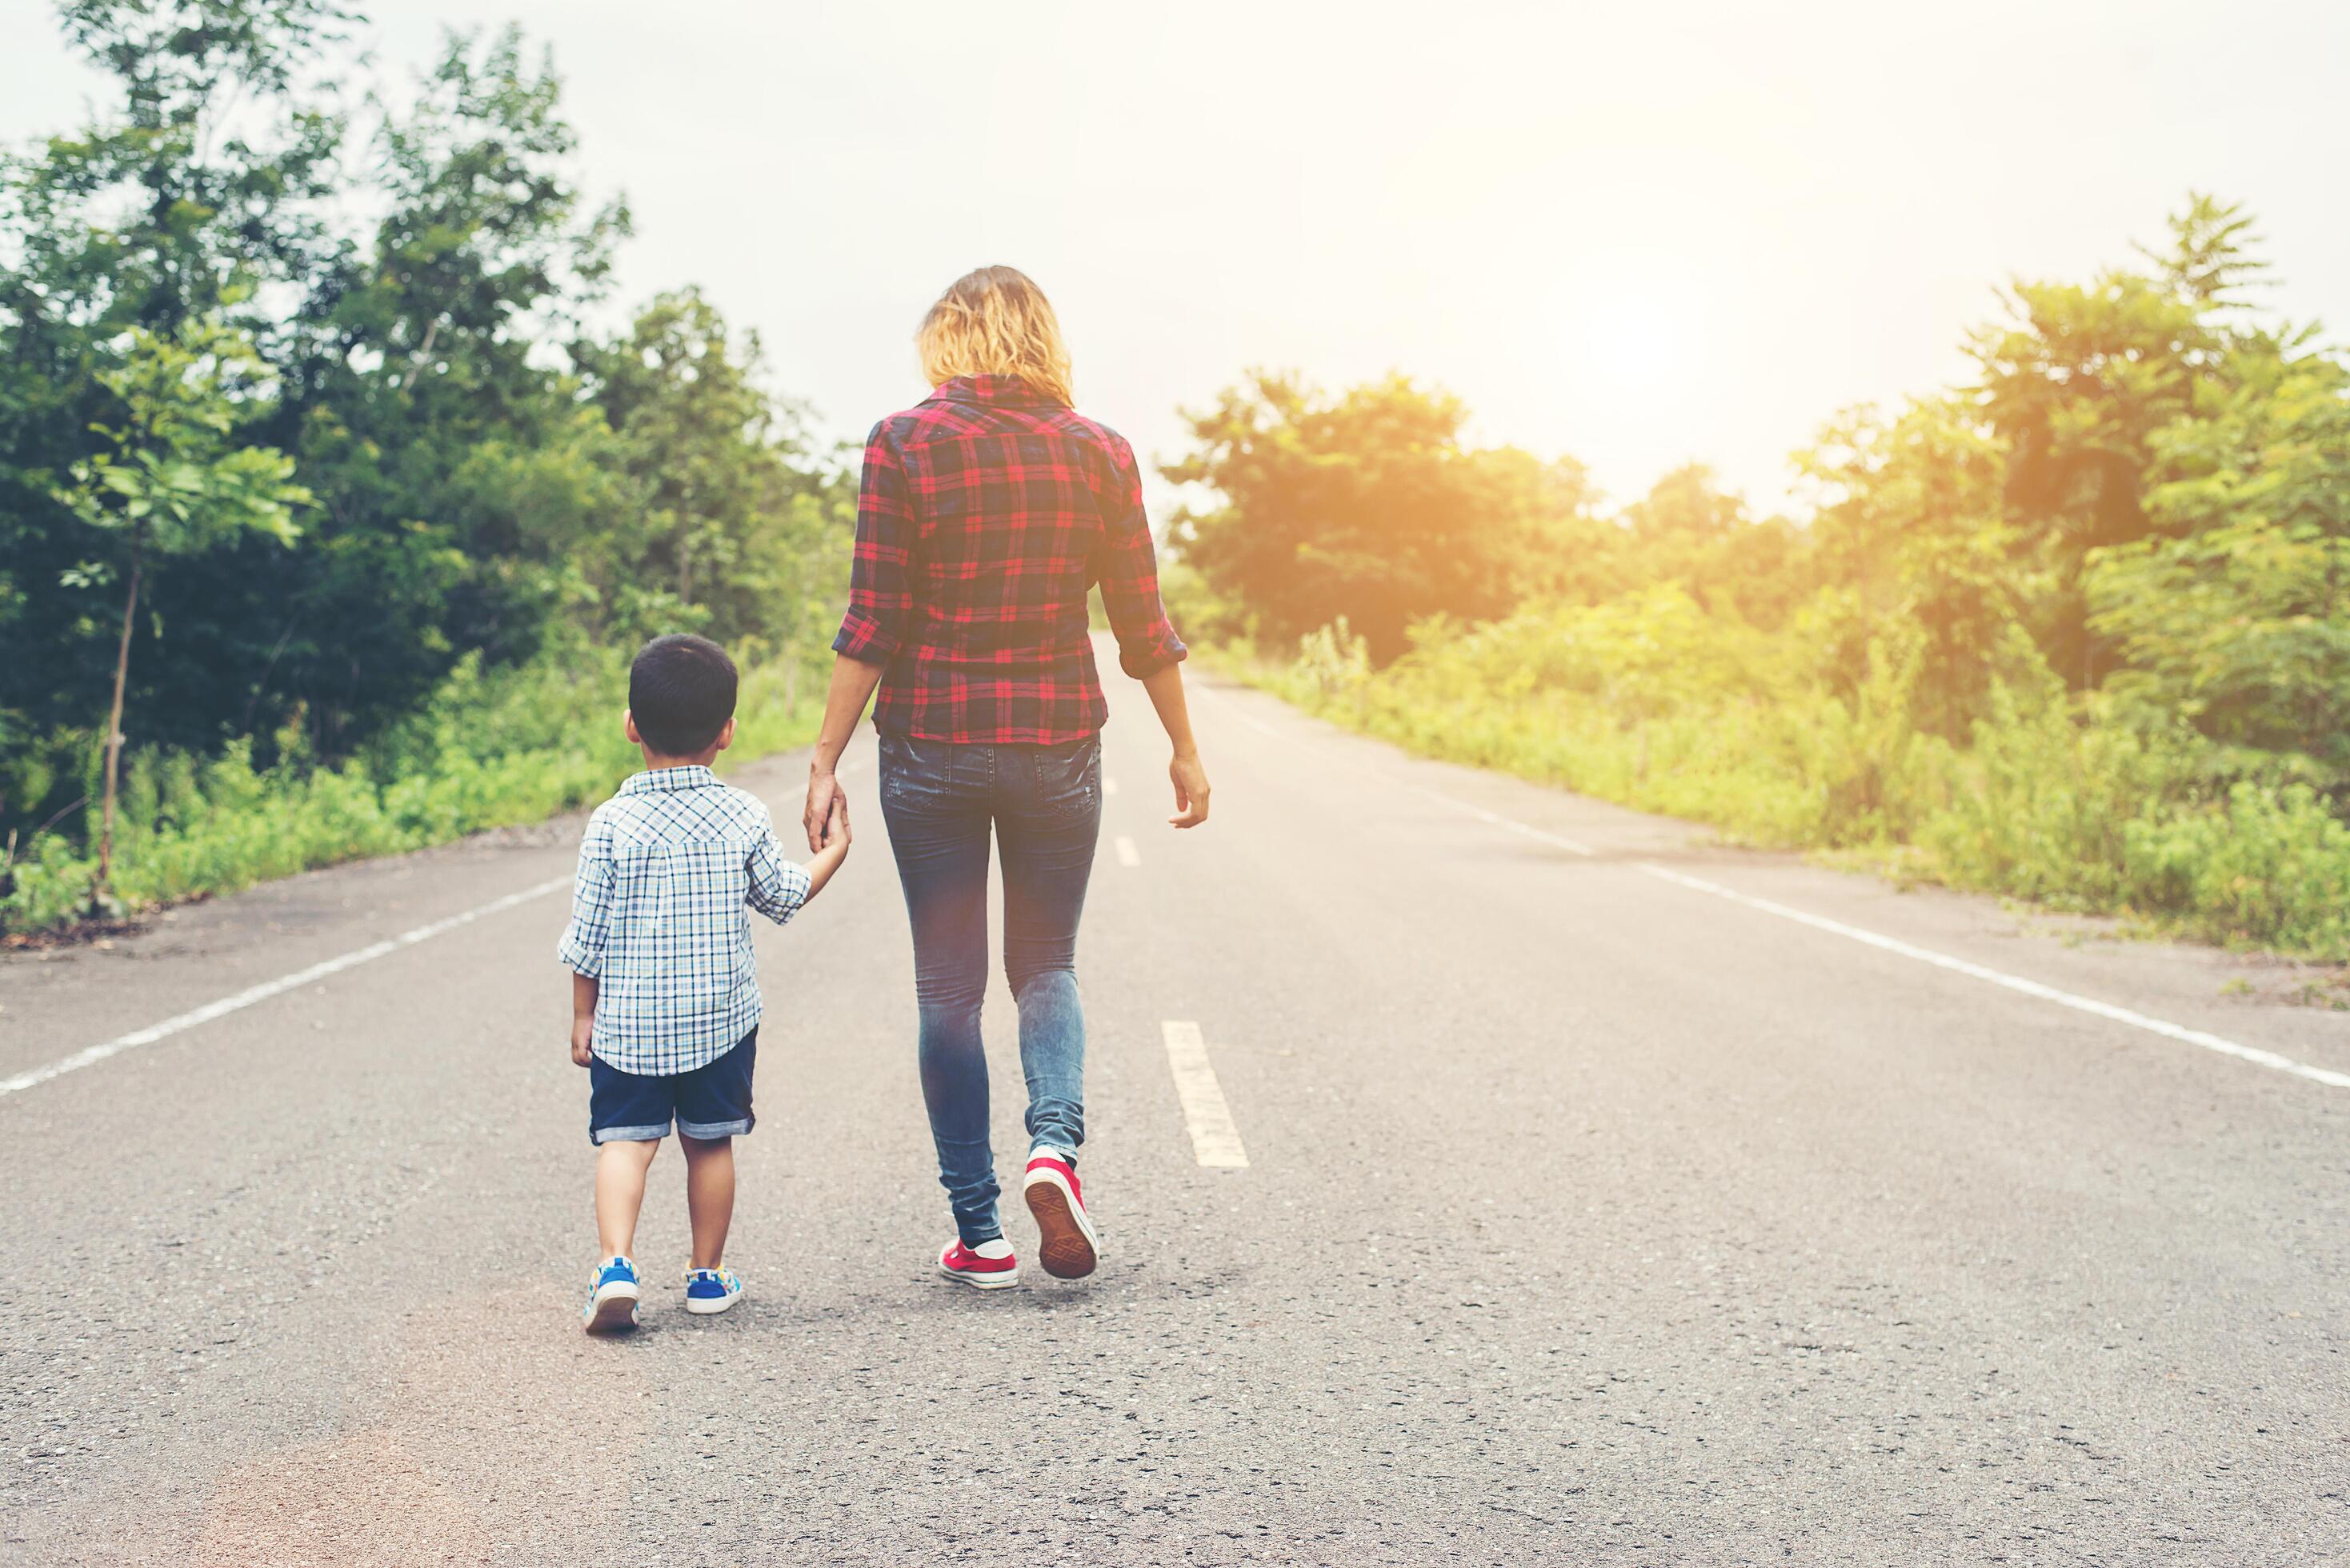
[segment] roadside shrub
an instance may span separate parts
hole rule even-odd
[[[1404,656],[1378,670],[1342,621],[1305,637],[1287,663],[1241,662],[1244,674],[1302,707],[1415,751],[1712,825],[1748,844],[1850,852],[1910,877],[2023,898],[2056,909],[2130,915],[2211,940],[2350,961],[2350,829],[2327,805],[2325,771],[2306,757],[2223,747],[2184,725],[2100,697],[2069,695],[2021,639],[2001,651],[1981,717],[1960,744],[1916,722],[1923,640],[1894,628],[1871,641],[1857,681],[1831,680],[1801,614],[1777,637],[1701,609],[1669,585],[1599,605],[1546,607],[1471,629],[1423,623]]]
[[[277,738],[277,762],[257,771],[250,741],[240,741],[210,761],[152,749],[130,754],[119,816],[114,871],[117,897],[130,910],[243,888],[260,881],[349,859],[405,852],[489,828],[536,821],[602,797],[641,762],[620,728],[627,687],[627,654],[577,645],[488,675],[469,657],[422,707],[339,767],[317,767],[307,753],[298,714]],[[814,692],[804,699],[793,658],[752,642],[735,649],[742,674],[734,745],[719,758],[722,770],[807,741],[818,719]],[[69,922],[87,903],[96,861],[54,833],[21,847],[0,889],[0,929],[22,932]]]

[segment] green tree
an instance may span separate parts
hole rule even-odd
[[[1397,377],[1325,398],[1294,377],[1259,373],[1222,394],[1212,409],[1185,415],[1196,448],[1160,472],[1176,483],[1196,483],[1216,493],[1216,505],[1182,511],[1173,531],[1184,558],[1216,592],[1244,603],[1263,632],[1286,640],[1345,615],[1382,662],[1403,651],[1411,622],[1439,613],[1477,621],[1506,613],[1532,594],[1558,587],[1571,574],[1570,535],[1597,536],[1601,526],[1579,510],[1589,494],[1579,468],[1545,467],[1519,451],[1469,449],[1461,439],[1466,411],[1458,400]]]
[[[2171,242],[2153,275],[2114,269],[2089,286],[2018,282],[2010,292],[2010,320],[1977,332],[1968,348],[1981,370],[1975,398],[1982,418],[2007,448],[2004,509],[2021,557],[2039,579],[2031,596],[2031,625],[2050,662],[2076,687],[2095,687],[2115,668],[2116,648],[2091,626],[2085,566],[2092,552],[2143,539],[2152,529],[2143,497],[2155,434],[2188,414],[2200,395],[2230,386],[2247,329],[2234,318],[2244,289],[2265,265],[2248,253],[2253,242],[2241,211],[2199,194],[2170,222]]]
[[[755,333],[736,338],[717,309],[696,290],[657,297],[613,342],[582,350],[582,364],[643,499],[629,530],[635,547],[615,554],[597,588],[608,600],[626,594],[671,624],[695,624],[725,639],[783,629],[816,550],[838,545],[838,536],[824,528],[821,504],[812,512],[796,504],[824,491],[807,446],[802,412],[765,391],[764,355]]]
[[[2012,633],[2024,616],[2024,574],[2017,564],[2017,534],[2005,514],[2006,448],[1962,400],[1921,399],[1890,421],[1872,410],[1849,410],[1825,431],[1815,447],[1797,456],[1798,468],[1820,488],[1822,504],[1812,524],[1813,572],[1822,586],[1806,618],[1818,667],[1839,696],[1853,697],[1871,677],[1877,648],[1897,638],[1918,638],[1916,678],[1908,691],[1911,720],[1918,728],[1960,741],[1988,711],[1992,688],[2012,675],[2017,650]]]
[[[88,716],[106,700],[118,628],[78,596],[52,588],[88,552],[83,526],[57,497],[75,467],[113,449],[99,430],[120,428],[127,411],[108,382],[136,327],[170,339],[182,323],[212,314],[272,356],[283,346],[289,282],[334,269],[341,243],[334,234],[335,156],[345,125],[328,58],[342,44],[343,11],[313,0],[76,0],[58,8],[66,36],[113,85],[112,99],[82,129],[0,154],[0,826],[49,816],[68,803]],[[181,561],[147,598],[173,627],[181,659],[137,661],[145,671],[124,696],[136,732],[174,744],[213,746],[244,707],[269,635],[257,633],[300,551],[231,544]]]
[[[1754,520],[1741,498],[1721,489],[1709,466],[1690,462],[1659,478],[1645,498],[1625,508],[1619,517],[1627,536],[1626,547],[1637,578],[1644,582],[1678,582],[1704,609],[1740,617],[1770,628],[1782,624],[1806,588],[1804,536],[1783,516]]]
[[[106,708],[178,777],[200,756],[234,751],[268,768],[286,745],[323,763],[400,757],[413,718],[464,670],[531,661],[602,667],[581,641],[695,622],[730,639],[804,638],[837,595],[854,484],[835,454],[811,450],[795,409],[765,389],[756,350],[691,294],[662,301],[613,341],[595,329],[627,209],[588,195],[556,72],[514,31],[452,36],[411,88],[350,104],[338,86],[359,61],[340,0],[64,0],[64,34],[110,84],[81,128],[0,153],[0,842],[13,861],[26,829],[93,836],[82,815],[91,715]],[[207,471],[226,479],[289,453],[316,504],[290,541],[260,528],[229,529],[153,572],[159,544],[130,527],[140,560],[135,614],[113,596],[128,562],[92,549],[90,507],[114,507],[140,462],[115,437],[141,428],[120,389],[155,351],[201,326],[241,345],[222,379],[237,418],[212,432]],[[135,805],[139,757],[115,764]],[[149,656],[166,627],[174,658]],[[151,430],[135,450],[166,450]]]
[[[294,548],[234,542],[182,561],[145,597],[173,628],[180,658],[132,660],[129,729],[155,742],[202,751],[255,733],[263,760],[288,716],[302,713],[320,755],[339,756],[411,711],[469,650],[503,661],[527,658],[565,603],[564,545],[523,539],[515,510],[484,505],[473,486],[484,451],[529,458],[541,479],[562,480],[557,455],[596,452],[601,421],[564,352],[603,287],[626,212],[582,196],[557,80],[510,35],[452,38],[409,101],[386,108],[373,133],[359,136],[333,86],[348,57],[345,11],[309,0],[124,0],[68,6],[68,34],[117,84],[116,101],[86,128],[0,162],[0,826],[48,816],[67,792],[66,736],[102,698],[112,631],[69,597],[37,591],[78,560],[78,525],[54,493],[123,410],[103,379],[132,326],[168,335],[176,323],[209,313],[244,333],[274,369],[280,394],[235,439],[292,453],[320,504]],[[606,527],[623,504],[608,496],[581,529]]]
[[[2335,768],[2350,767],[2350,369],[2314,354],[2290,361],[2258,354],[2203,413],[2159,434],[2147,506],[2160,534],[2096,553],[2088,563],[2093,629],[2118,646],[2126,664],[2111,689],[2158,717],[2177,714],[2215,740],[2276,752],[2309,753]]]
[[[629,228],[624,205],[589,202],[575,171],[576,135],[560,112],[560,78],[510,29],[489,37],[452,36],[410,105],[385,117],[361,161],[386,209],[370,232],[305,287],[284,403],[266,437],[296,455],[307,480],[328,499],[300,560],[302,571],[278,597],[275,689],[308,709],[322,752],[339,753],[411,708],[470,650],[501,662],[528,658],[564,602],[566,578],[552,552],[525,537],[515,508],[486,503],[476,483],[504,462],[547,454],[537,472],[552,476],[555,453],[595,451],[596,433],[579,422],[586,390],[565,354],[608,282],[613,248]]]
[[[105,740],[102,816],[94,903],[107,896],[123,731],[120,727],[133,630],[143,577],[163,558],[197,555],[241,534],[260,535],[289,545],[297,535],[291,510],[311,499],[292,479],[293,462],[273,448],[236,445],[232,438],[255,398],[265,368],[248,342],[211,317],[196,317],[164,337],[136,327],[123,364],[100,375],[126,409],[120,424],[99,430],[107,448],[72,467],[72,483],[58,490],[57,498],[83,525],[105,535],[118,547],[60,574],[66,588],[88,588],[118,579],[123,584],[119,641]]]

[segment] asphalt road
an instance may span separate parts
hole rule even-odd
[[[1087,1185],[1107,1241],[1100,1274],[982,1296],[931,1272],[948,1228],[914,1079],[910,950],[864,740],[850,786],[863,838],[838,882],[792,927],[759,939],[769,1018],[731,1255],[751,1294],[724,1318],[684,1315],[681,1164],[660,1157],[639,1248],[652,1290],[633,1339],[591,1343],[574,1315],[592,1249],[584,1076],[566,1060],[561,893],[544,893],[0,1096],[0,1561],[36,1563],[1580,1563],[1712,1562],[2291,1563],[2350,1561],[2350,1016],[2290,1002],[2299,974],[1718,847],[1687,826],[1399,754],[1230,688],[1199,698],[1215,820],[1176,836],[1146,703],[1116,691],[1104,839],[1079,959],[1092,1035]],[[0,1081],[567,874],[577,819],[407,858],[342,867],[189,909],[112,947],[0,958]],[[1002,984],[989,1005],[1000,1158],[1017,1171],[1018,1068]],[[795,757],[738,774],[792,818]]]

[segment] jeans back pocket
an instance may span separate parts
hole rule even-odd
[[[941,803],[951,797],[953,780],[953,746],[951,742],[925,740],[886,731],[879,737],[879,791],[885,804],[910,806]]]
[[[1062,746],[1036,747],[1031,755],[1035,772],[1036,796],[1040,803],[1065,818],[1079,818],[1098,809],[1100,799],[1099,773],[1100,749],[1098,734]]]

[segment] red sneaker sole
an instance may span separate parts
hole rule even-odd
[[[1057,1278],[1078,1279],[1090,1275],[1098,1264],[1097,1246],[1073,1211],[1066,1191],[1055,1181],[1045,1179],[1025,1184],[1024,1199],[1040,1229],[1039,1258],[1046,1272]]]
[[[980,1290],[995,1290],[1012,1287],[1018,1283],[1017,1270],[984,1274],[949,1268],[942,1263],[938,1263],[938,1272],[943,1276]]]

